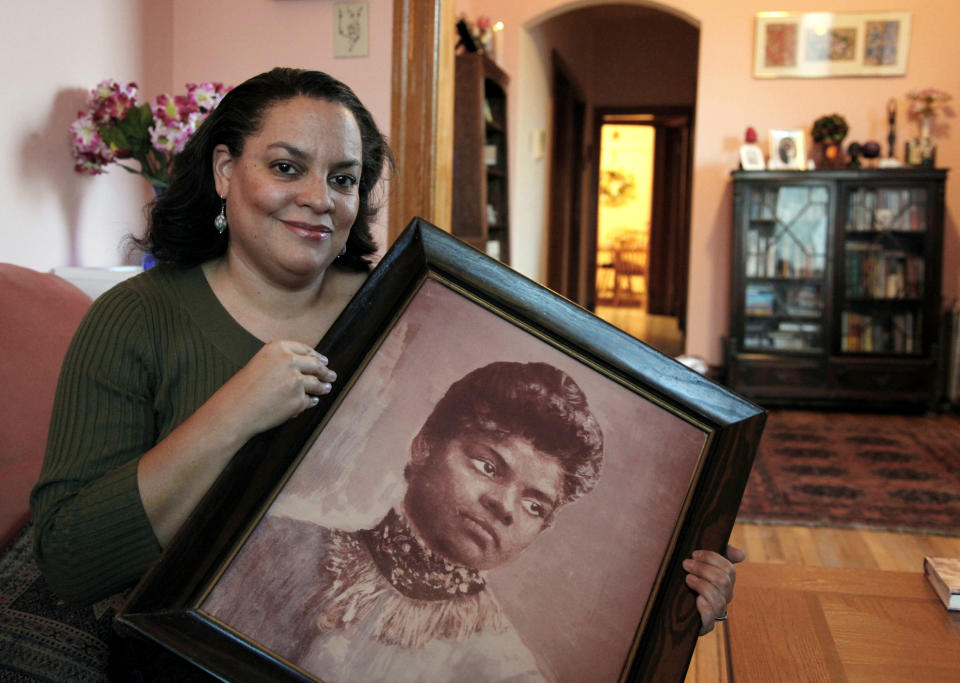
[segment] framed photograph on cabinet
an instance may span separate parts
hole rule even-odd
[[[815,78],[845,76],[903,76],[906,72],[910,40],[911,12],[811,12],[807,13],[763,12],[756,15],[753,75],[759,78]]]
[[[237,454],[156,565],[138,585],[117,620],[123,633],[152,640],[218,677],[233,681],[412,680],[497,680],[536,677],[553,681],[683,679],[701,626],[693,592],[685,586],[682,562],[696,548],[724,550],[766,418],[763,410],[418,218],[401,235],[318,347],[340,378],[316,408],[253,440]]]
[[[804,130],[771,130],[769,137],[770,142],[769,161],[769,169],[806,170],[804,135]]]
[[[761,147],[755,144],[745,144],[740,147],[739,153],[741,169],[750,171],[753,170],[763,170],[767,167]]]

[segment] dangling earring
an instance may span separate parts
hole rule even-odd
[[[225,213],[225,208],[226,204],[225,199],[221,197],[221,212],[215,217],[214,226],[218,232],[218,233],[222,235],[229,225]]]
[[[344,256],[347,252],[347,248],[346,243],[342,248],[338,254],[337,258],[340,258]]]

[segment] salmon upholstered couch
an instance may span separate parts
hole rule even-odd
[[[68,345],[82,317],[91,303],[91,298],[80,289],[58,276],[7,263],[0,263],[0,550],[6,547],[29,518],[28,495],[38,476],[43,458],[58,375]]]

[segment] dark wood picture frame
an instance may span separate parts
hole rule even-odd
[[[338,381],[318,407],[250,441],[233,459],[158,561],[134,590],[115,622],[121,634],[157,643],[224,681],[270,680],[313,681],[318,679],[208,615],[200,606],[310,448],[357,384],[387,335],[427,283],[438,283],[472,307],[477,304],[533,343],[544,344],[573,364],[582,365],[616,390],[666,416],[663,420],[700,435],[692,468],[679,473],[676,481],[686,482],[665,494],[676,500],[677,512],[664,531],[669,540],[654,552],[655,576],[641,616],[631,628],[625,660],[612,663],[621,680],[683,680],[701,627],[693,592],[685,586],[681,563],[697,548],[724,551],[767,416],[759,407],[667,357],[421,219],[413,219],[318,346],[338,372]],[[653,443],[659,464],[667,470],[680,460],[676,443]]]

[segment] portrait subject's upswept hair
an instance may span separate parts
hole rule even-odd
[[[603,454],[603,435],[582,391],[572,378],[554,366],[544,363],[495,362],[471,372],[453,384],[434,408],[415,440],[413,468],[422,459],[436,454],[434,450],[455,438],[477,431],[503,436],[518,436],[526,439],[537,449],[557,459],[564,471],[563,503],[568,503],[591,491],[598,482]]]
[[[366,257],[378,250],[369,227],[379,208],[371,201],[371,193],[380,179],[386,165],[393,169],[393,157],[388,145],[369,112],[347,85],[322,72],[288,68],[276,68],[252,78],[231,89],[190,138],[174,162],[171,185],[151,204],[147,234],[142,240],[133,240],[139,247],[153,254],[158,261],[187,266],[196,265],[221,255],[226,251],[229,231],[220,235],[213,227],[213,219],[220,213],[221,201],[216,190],[213,171],[213,149],[224,144],[234,158],[242,155],[245,141],[262,127],[266,112],[273,105],[301,96],[320,99],[342,105],[353,114],[361,134],[362,146],[362,165],[358,186],[359,210],[346,244],[346,253],[335,262],[351,269],[364,271],[370,269]]]

